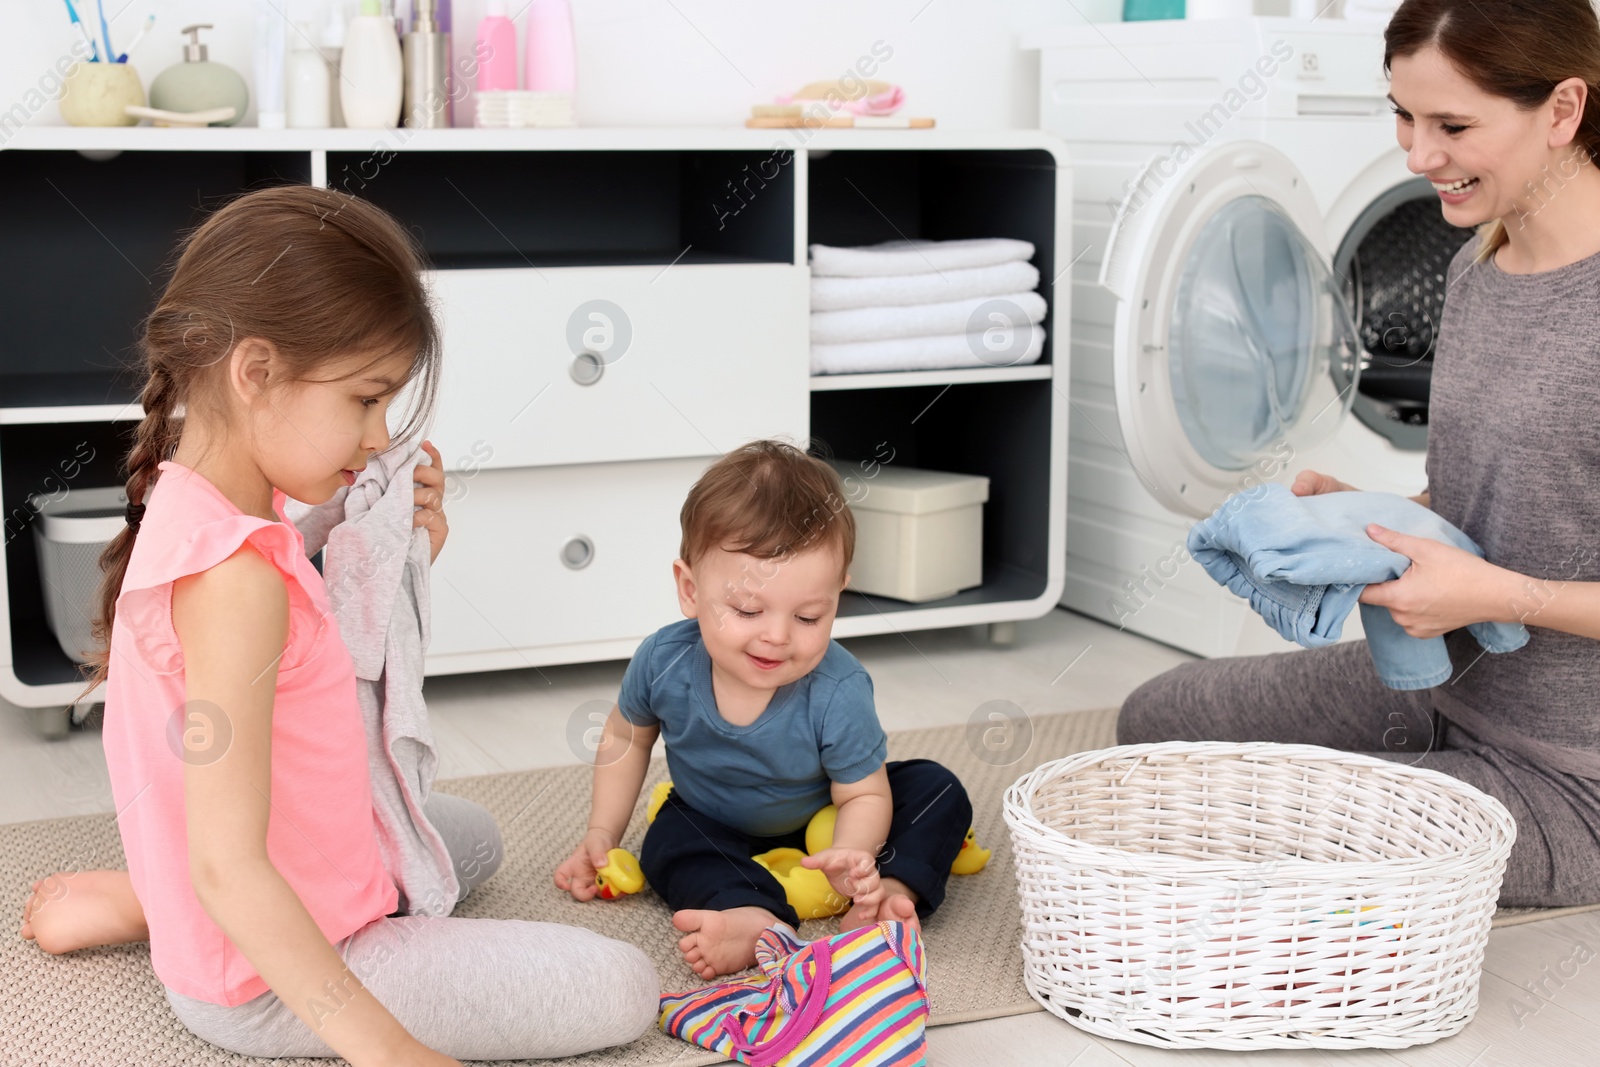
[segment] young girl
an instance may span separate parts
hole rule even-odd
[[[342,1056],[356,1067],[567,1055],[630,1041],[654,1023],[658,994],[656,972],[642,951],[585,930],[532,922],[396,915],[397,888],[380,860],[353,665],[299,533],[282,516],[285,497],[320,504],[392,443],[386,416],[397,391],[414,383],[408,430],[427,416],[438,380],[439,340],[419,275],[422,255],[395,221],[374,206],[334,191],[294,185],[250,192],[218,210],[184,240],[170,282],[144,326],[144,416],[129,456],[127,529],[107,547],[96,681],[106,681],[104,743],[128,871],[51,876],[67,893],[44,908],[30,904],[24,932],[50,951],[149,938],[152,965],[177,1016],[200,1038],[253,1056]],[[435,793],[427,811],[463,872],[462,893],[491,873],[480,846],[500,840],[491,815],[476,804]],[[435,555],[445,535],[437,451],[433,468],[419,467],[417,524],[428,526]]]

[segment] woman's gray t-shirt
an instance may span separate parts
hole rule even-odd
[[[1540,627],[1539,606],[1558,596],[1561,581],[1600,581],[1600,253],[1546,273],[1508,274],[1490,261],[1473,264],[1479,238],[1475,235],[1452,259],[1432,375],[1427,470],[1431,508],[1482,546],[1487,560],[1537,581],[1519,598],[1531,636],[1527,646],[1507,654],[1485,654],[1464,628],[1446,635],[1455,674],[1441,689],[1505,731],[1569,749],[1600,750],[1600,641]]]

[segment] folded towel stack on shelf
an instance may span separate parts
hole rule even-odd
[[[1014,366],[1035,363],[1042,354],[1047,303],[1036,290],[1040,274],[1029,262],[1035,252],[1031,242],[1002,238],[947,241],[900,240],[864,247],[809,246],[812,275],[811,356],[813,374]]]

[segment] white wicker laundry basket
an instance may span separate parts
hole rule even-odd
[[[1029,992],[1048,1010],[1090,1033],[1156,1046],[1246,1049],[1273,1047],[1405,1047],[1459,1032],[1476,1011],[1482,958],[1516,824],[1501,803],[1462,782],[1431,770],[1316,746],[1261,743],[1167,742],[1109,748],[1048,763],[1014,783],[1005,796],[1004,817],[1011,830],[1023,918],[1023,952]]]

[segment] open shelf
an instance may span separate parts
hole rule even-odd
[[[128,445],[129,423],[91,422],[0,426],[0,512],[4,517],[4,548],[12,662],[15,675],[22,684],[40,686],[77,681],[82,678],[77,665],[61,651],[47,624],[33,530],[37,516],[27,499],[33,494],[59,498],[83,487],[122,485],[121,463]]]
[[[959,385],[1010,381],[1051,379],[1054,368],[1048,364],[1032,364],[1018,367],[970,368],[938,370],[813,375],[809,381],[812,392],[847,390],[898,388],[926,385]]]
[[[96,370],[92,366],[76,373],[10,373],[4,356],[0,354],[0,382],[4,383],[3,410],[79,406],[115,410],[137,404],[137,394],[132,373],[122,370]]]
[[[384,159],[369,153],[328,152],[327,185],[370,199],[406,223],[418,236],[435,268],[751,262],[792,264],[794,257],[794,167],[773,161],[771,152],[682,150],[567,153],[396,152]]]
[[[0,231],[0,289],[6,293],[5,333],[0,339],[0,401],[6,408],[121,405],[133,399],[137,382],[128,369],[142,322],[159,295],[176,236],[198,224],[212,207],[242,190],[266,185],[310,181],[309,155],[265,152],[138,152],[96,162],[73,151],[0,151],[0,197],[8,216]]]
[[[983,507],[983,585],[938,601],[919,604],[851,593],[840,615],[860,615],[1033,599],[1043,594],[1048,584],[1051,469],[1048,459],[1053,397],[1051,381],[1025,380],[972,384],[829,391],[812,394],[811,433],[813,441],[830,456],[844,460],[874,458],[886,465],[987,476],[990,497]],[[868,474],[856,476],[871,486]]]
[[[1043,592],[1046,584],[1044,574],[1007,565],[985,563],[983,583],[979,586],[936,600],[914,603],[877,595],[868,595],[847,591],[842,594],[837,614],[838,618],[890,616],[902,612],[1032,600]]]
[[[1036,249],[1032,262],[1041,275],[1036,290],[1051,307],[1042,323],[1047,335],[1039,363],[1018,370],[1049,366],[1054,358],[1057,160],[1044,148],[916,151],[877,149],[830,152],[810,160],[807,193],[808,242],[836,246],[859,246],[903,239],[945,240],[1004,237],[1030,241]],[[873,388],[841,385],[823,388]],[[973,368],[987,373],[995,368]]]

